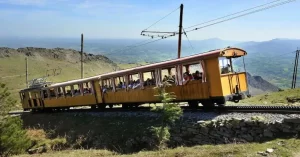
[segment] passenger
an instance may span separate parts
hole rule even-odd
[[[169,80],[167,75],[164,75],[163,82],[165,82]]]
[[[121,81],[118,86],[118,88],[122,88],[123,85]]]
[[[195,80],[199,80],[202,79],[202,76],[200,77],[200,72],[198,70],[194,73],[194,78]],[[202,75],[202,74],[201,75]]]
[[[186,71],[183,75],[183,85],[186,85],[190,80],[190,78],[187,72]]]

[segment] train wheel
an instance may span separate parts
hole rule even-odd
[[[205,108],[211,108],[215,105],[214,104],[212,100],[205,100],[201,101],[202,106]]]
[[[122,108],[124,108],[124,109],[129,107],[130,106],[126,104],[122,104]]]
[[[110,103],[109,108],[113,108],[113,105],[111,104]]]
[[[197,108],[199,103],[197,102],[199,101],[189,101],[188,103],[190,108],[196,109]]]
[[[106,108],[106,105],[100,104],[102,105],[97,105],[98,109],[103,110]]]
[[[93,110],[97,109],[96,108],[96,105],[92,105],[91,108]]]
[[[226,105],[226,101],[225,98],[221,98],[223,99],[220,99],[217,101],[216,102],[217,105],[221,107],[224,107]]]

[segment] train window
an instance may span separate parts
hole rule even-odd
[[[225,57],[219,57],[219,62],[220,70],[221,74],[226,74],[232,72],[232,68],[230,59],[228,59]]]
[[[174,68],[168,68],[166,69],[162,69],[161,72],[161,78],[162,82],[166,82],[166,81],[171,84],[175,83],[175,79],[176,69]]]
[[[20,97],[22,101],[25,99],[25,93],[20,93]]]
[[[57,93],[58,97],[63,97],[64,95],[63,87],[58,87],[57,89]]]
[[[125,89],[126,89],[126,85],[125,78],[123,77],[115,77],[114,79],[116,87],[116,90]]]
[[[101,87],[103,92],[112,91],[113,87],[112,86],[111,79],[105,79],[103,80],[102,81],[102,87]]]
[[[134,75],[129,75],[129,81],[128,88],[131,89],[136,89],[140,87],[140,81],[139,74],[132,74]]]
[[[144,87],[150,86],[154,86],[155,85],[155,81],[154,74],[153,72],[144,72],[143,75],[143,79],[144,85],[143,83]]]
[[[44,98],[48,98],[48,94],[47,90],[43,90],[43,96]]]
[[[72,96],[72,90],[71,86],[65,86],[65,95],[68,96]]]
[[[73,85],[73,92],[74,90],[73,95],[74,96],[76,96],[81,95],[80,86],[80,84],[77,84]]]
[[[91,82],[86,82],[84,83],[83,84],[83,93],[84,95],[89,94],[93,93],[92,92],[92,86]]]
[[[198,64],[193,64],[189,66],[189,71],[191,75],[193,80],[200,80],[202,81],[203,72],[203,68],[200,63],[196,63]]]
[[[56,96],[54,88],[50,89],[50,98],[56,98]]]

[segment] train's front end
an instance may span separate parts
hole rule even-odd
[[[245,97],[250,96],[249,93],[248,85],[246,68],[244,60],[244,56],[247,55],[247,52],[241,49],[237,48],[227,48],[220,52],[219,63],[221,77],[222,91],[225,101],[232,101],[237,103],[238,102],[242,99],[247,98]]]

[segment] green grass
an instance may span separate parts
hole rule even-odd
[[[219,157],[227,157],[231,156],[238,157],[245,157],[243,156],[251,157],[262,156],[257,153],[260,152],[265,152],[267,149],[272,148],[275,150],[267,156],[278,157],[296,157],[300,155],[300,139],[277,139],[275,140],[264,143],[253,143],[237,144],[215,145],[208,145],[189,147],[180,147],[173,149],[169,149],[158,151],[142,151],[137,153],[125,155],[120,154],[106,150],[97,150],[93,149],[89,150],[76,150],[54,151],[42,154],[34,155],[37,156],[42,156],[40,157],[47,156],[51,157],[57,156],[64,157],[87,156],[101,156],[124,157],[186,157]],[[19,155],[19,157],[26,157],[31,155]]]
[[[281,91],[269,93],[259,95],[249,98],[248,98],[241,101],[239,102],[243,104],[247,104],[270,105],[296,105],[300,102],[293,103],[288,101],[288,98],[293,98],[297,99],[298,97],[300,100],[300,88],[296,88],[294,89],[288,89]]]

